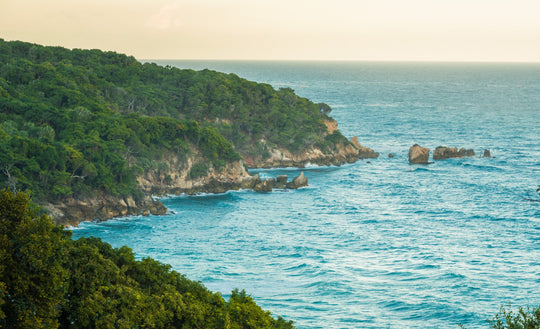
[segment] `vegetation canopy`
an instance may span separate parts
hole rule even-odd
[[[201,283],[192,281],[172,270],[171,266],[163,264],[150,258],[136,260],[131,248],[125,247],[116,249],[96,238],[82,238],[76,241],[71,239],[71,232],[55,225],[48,216],[38,214],[25,193],[2,190],[0,194],[0,328],[166,328],[293,328],[292,321],[272,317],[269,312],[262,310],[245,291],[234,290],[227,302],[220,294],[207,290]]]
[[[29,191],[35,200],[53,202],[72,196],[81,199],[90,194],[103,193],[119,196],[140,195],[136,179],[148,171],[164,167],[164,154],[174,154],[183,159],[194,157],[201,163],[219,170],[228,162],[240,159],[244,156],[263,158],[269,156],[268,147],[280,147],[294,151],[314,146],[324,149],[333,149],[346,139],[338,132],[328,136],[324,121],[330,119],[327,115],[331,110],[326,104],[317,104],[298,96],[289,88],[275,89],[269,85],[252,82],[234,75],[205,70],[199,72],[138,62],[135,58],[113,52],[47,47],[18,41],[8,42],[0,39],[0,186]],[[201,164],[188,175],[193,178],[206,173]]]

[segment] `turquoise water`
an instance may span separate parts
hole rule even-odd
[[[184,196],[163,200],[172,213],[166,216],[134,217],[99,223],[84,223],[74,230],[74,237],[95,235],[116,246],[128,245],[141,257],[153,257],[226,296],[235,287],[245,288],[265,310],[295,321],[297,328],[457,328],[460,322],[470,328],[482,328],[502,304],[537,306],[540,302],[540,203],[534,191],[540,183],[540,65],[520,64],[325,63],[313,62],[226,62],[164,61],[160,63],[195,69],[208,67],[279,87],[292,87],[299,95],[330,104],[341,131],[348,137],[358,135],[361,143],[382,153],[381,158],[338,167],[310,167],[303,170],[311,186],[299,190],[264,193],[241,191],[218,195]],[[475,157],[440,161],[428,166],[407,164],[407,149],[415,143],[434,149],[438,145],[472,148],[479,154],[487,147],[495,158]],[[296,175],[302,170],[290,169],[257,171],[261,176]]]

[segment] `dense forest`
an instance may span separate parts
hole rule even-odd
[[[329,119],[330,108],[324,104],[315,104],[294,94],[290,88],[276,90],[269,85],[251,82],[234,75],[205,70],[199,72],[138,62],[135,58],[113,52],[48,47],[18,41],[8,42],[0,39],[0,186],[29,191],[35,200],[54,202],[72,196],[79,198],[98,191],[113,195],[140,196],[136,178],[149,170],[158,170],[168,165],[161,161],[164,153],[174,153],[183,158],[194,155],[199,161],[188,175],[193,178],[205,175],[209,168],[219,169],[229,162],[248,156],[262,159],[269,156],[268,148],[281,147],[293,151],[315,146],[323,150],[330,150],[347,141],[338,131],[328,135],[324,121]]]
[[[75,241],[71,239],[71,232],[53,224],[51,218],[45,215],[38,215],[37,209],[30,204],[28,195],[23,192],[15,194],[11,191],[0,190],[0,328],[24,329],[35,328],[233,328],[293,328],[292,322],[272,317],[269,312],[262,310],[245,291],[234,290],[227,302],[220,294],[209,291],[202,284],[189,280],[166,265],[149,258],[136,260],[131,249],[126,247],[116,249],[96,238],[82,238]]]

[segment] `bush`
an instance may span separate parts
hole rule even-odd
[[[208,165],[204,163],[195,163],[190,170],[188,175],[191,179],[195,179],[204,176],[206,176],[208,172]]]
[[[499,312],[493,319],[488,321],[492,328],[497,329],[540,329],[540,306],[531,309],[528,306],[525,310],[522,306],[515,313],[511,308],[511,304],[507,309],[503,305]]]

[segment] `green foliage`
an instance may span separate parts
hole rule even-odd
[[[149,258],[138,261],[129,247],[123,247],[116,249],[96,238],[82,238],[73,242],[70,232],[54,225],[48,216],[37,216],[37,209],[32,209],[27,194],[1,190],[0,195],[0,328],[235,328],[293,328],[292,322],[273,318],[270,313],[263,310],[245,292],[233,291],[229,301],[224,300],[220,294],[211,292],[200,283],[189,280],[166,265]]]
[[[513,311],[510,304],[507,308],[501,305],[500,311],[490,320],[488,322],[491,328],[496,329],[540,329],[540,306],[531,308],[527,307],[525,310],[522,306],[517,311]],[[459,324],[460,328],[466,329],[465,325]]]
[[[195,179],[201,177],[206,176],[208,172],[208,165],[204,163],[195,163],[191,168],[188,175],[191,179]]]
[[[528,307],[525,309],[521,307],[515,312],[511,309],[511,305],[506,309],[503,305],[499,312],[493,319],[488,321],[491,327],[495,329],[540,329],[540,306],[533,308],[532,309]]]
[[[68,273],[63,267],[60,260],[67,258],[66,247],[69,241],[69,233],[53,225],[49,217],[43,215],[38,217],[36,209],[31,208],[28,196],[21,192],[15,194],[2,189],[0,193],[0,257],[1,261],[0,274],[0,327],[7,328],[56,328],[60,305],[63,303],[67,286],[66,281]]]
[[[183,119],[177,114],[175,119],[168,112],[156,107],[168,95],[156,94],[158,90],[146,86],[139,78],[150,83],[170,70],[141,64],[131,57],[110,52],[75,50],[39,46],[20,42],[6,42],[1,40],[0,48],[0,188],[7,187],[14,191],[21,189],[31,191],[36,200],[54,202],[72,196],[82,198],[89,194],[103,192],[113,195],[140,195],[137,177],[146,171],[154,169],[146,164],[161,162],[164,154],[174,153],[181,159],[185,159],[197,149],[204,160],[219,164],[241,158],[232,145],[228,142],[212,127],[201,128],[196,120]],[[149,75],[145,68],[156,72],[157,76]],[[145,99],[143,107],[141,97]]]
[[[323,140],[327,130],[324,121],[332,109],[324,103],[317,104],[298,96],[289,87],[275,90],[272,86],[249,81],[232,74],[225,74],[207,70],[197,71],[158,66],[153,63],[139,63],[133,57],[96,50],[69,50],[58,47],[54,48],[16,42],[0,42],[0,61],[6,64],[0,77],[6,80],[0,87],[13,98],[5,103],[18,113],[31,104],[18,102],[16,92],[33,97],[32,105],[47,103],[54,107],[67,108],[84,107],[92,111],[110,109],[126,114],[134,112],[150,116],[167,116],[179,119],[188,118],[213,125],[243,155],[250,151],[259,140],[295,151],[305,146],[300,142],[311,134],[317,143]]]
[[[249,81],[234,75],[205,70],[199,72],[138,62],[135,58],[112,52],[48,47],[17,41],[9,42],[0,39],[0,188],[31,191],[34,198],[41,202],[58,202],[70,197],[81,198],[102,193],[118,196],[141,194],[137,179],[146,171],[160,169],[153,165],[161,163],[171,153],[183,160],[192,155],[218,170],[243,156],[261,159],[270,156],[269,147],[283,147],[294,152],[315,146],[327,151],[335,150],[337,145],[347,141],[338,131],[328,136],[325,121],[331,109],[325,104],[317,104],[298,96],[289,87],[275,90],[272,86]],[[204,175],[200,165],[190,176]]]

